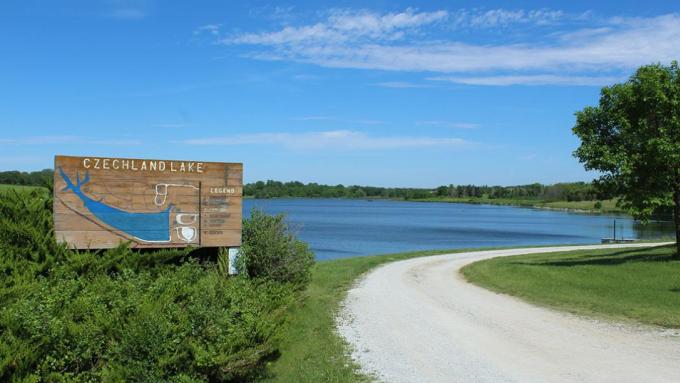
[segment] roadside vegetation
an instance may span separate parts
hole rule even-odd
[[[612,249],[502,257],[476,262],[463,268],[462,272],[468,281],[494,291],[516,296],[532,303],[582,315],[625,321],[632,321],[672,328],[680,328],[680,261],[674,258],[674,245],[637,249]]]
[[[357,278],[373,268],[385,263],[409,258],[464,251],[460,250],[445,251],[439,250],[359,257],[319,262],[314,266],[311,276],[311,280],[305,292],[305,299],[294,304],[289,313],[290,317],[287,335],[281,343],[279,359],[269,364],[268,373],[265,382],[311,382],[370,382],[370,378],[360,373],[357,366],[351,361],[346,344],[336,331],[336,319],[342,301]]]
[[[256,214],[245,225],[259,228],[256,240],[245,234],[244,241],[250,249],[243,259],[244,265],[261,264],[260,269],[245,276],[226,277],[225,254],[213,254],[203,249],[174,249],[151,251],[136,251],[125,246],[103,251],[74,251],[56,242],[53,234],[50,192],[44,188],[30,190],[13,188],[0,191],[0,365],[0,382],[127,381],[210,382],[251,380],[263,375],[267,361],[278,357],[281,341],[285,336],[289,307],[299,300],[309,278],[311,253],[305,245],[290,235],[282,218]],[[264,245],[277,250],[276,262],[297,265],[281,276],[269,256],[270,252]]]

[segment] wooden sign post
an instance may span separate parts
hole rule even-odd
[[[210,247],[239,247],[241,242],[242,217],[243,167],[242,163],[231,163],[113,158],[55,156],[54,179],[54,220],[57,239],[67,243],[71,248],[86,249],[111,248],[122,242],[130,242],[131,247],[148,248],[195,246]]]

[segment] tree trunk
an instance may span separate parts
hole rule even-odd
[[[673,213],[674,222],[675,226],[676,242],[676,251],[675,258],[680,260],[680,190],[676,190],[673,195],[674,204]]]

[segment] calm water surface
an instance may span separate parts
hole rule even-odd
[[[501,206],[446,203],[429,203],[379,200],[375,201],[331,199],[278,199],[264,200],[250,199],[244,201],[244,212],[247,216],[251,208],[256,207],[270,214],[285,213],[289,222],[301,238],[309,243],[318,259],[328,259],[419,250],[503,246],[599,243],[602,237],[611,237],[614,218],[617,224],[617,238],[622,234],[627,238],[653,238],[673,233],[670,224],[662,223],[643,228],[629,217],[620,215],[602,215],[570,213],[559,211]]]

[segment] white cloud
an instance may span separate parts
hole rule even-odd
[[[602,86],[612,84],[624,80],[620,77],[608,76],[568,76],[545,74],[540,75],[505,75],[493,76],[467,77],[445,76],[428,78],[429,80],[440,81],[445,81],[459,84],[472,85],[499,86],[524,85],[532,86],[549,85],[578,86]]]
[[[381,40],[392,40],[400,38],[405,30],[445,20],[449,14],[445,11],[427,12],[417,12],[413,9],[409,8],[402,12],[382,14],[367,11],[343,10],[331,10],[326,21],[298,27],[288,26],[278,31],[270,32],[238,34],[221,40],[225,44],[257,44],[268,45],[291,44],[311,44],[318,43],[322,44],[348,42],[360,39]]]
[[[388,82],[382,82],[374,84],[374,85],[379,87],[399,89],[418,88],[430,88],[432,85],[408,82],[396,81],[390,81]]]
[[[193,33],[194,35],[209,34],[215,36],[219,36],[220,32],[220,25],[218,24],[206,24],[208,25],[203,25],[195,29]]]
[[[339,150],[365,150],[417,148],[428,148],[439,147],[458,148],[471,145],[471,143],[460,138],[440,137],[387,136],[370,136],[361,132],[345,130],[337,130],[333,131],[323,131],[299,133],[266,133],[235,135],[224,137],[214,137],[182,140],[178,143],[190,145],[279,145],[289,149],[308,150],[334,149]]]
[[[426,120],[424,121],[416,121],[416,125],[423,126],[431,126],[444,127],[458,129],[475,129],[479,127],[478,124],[463,122],[455,122],[435,120]]]
[[[561,32],[554,34],[557,36],[563,41],[568,42],[576,40],[576,41],[584,39],[596,37],[600,36],[605,35],[612,32],[614,30],[610,27],[600,27],[596,28],[584,28],[573,31],[565,32]]]
[[[107,9],[106,16],[117,19],[124,20],[140,20],[146,17],[149,9],[152,8],[151,0],[102,0],[97,1],[103,3],[104,7]]]
[[[290,26],[271,32],[237,34],[220,41],[225,44],[239,44],[255,46],[246,56],[263,60],[286,60],[313,64],[326,67],[438,73],[443,74],[466,74],[466,76],[454,76],[457,82],[496,85],[518,84],[601,85],[602,81],[617,77],[638,66],[654,62],[669,62],[680,57],[680,14],[670,14],[647,18],[611,18],[605,21],[593,21],[584,29],[582,20],[578,21],[579,28],[547,34],[537,43],[533,35],[525,41],[492,44],[460,41],[451,33],[431,37],[428,33],[436,23],[477,28],[529,23],[543,25],[567,19],[574,20],[582,18],[565,15],[562,11],[540,10],[509,11],[505,10],[446,12],[448,11],[422,12],[408,9],[403,12],[381,14],[364,11],[332,11],[324,21],[300,26]],[[378,85],[389,87],[408,87],[408,83],[389,82]],[[489,76],[482,73],[502,70],[505,76]]]
[[[557,10],[542,9],[532,10],[524,10],[520,9],[514,10],[501,9],[483,10],[476,9],[472,10],[462,9],[451,15],[452,23],[456,28],[492,28],[505,27],[514,24],[526,24],[545,25],[555,23],[568,16],[563,11]]]

